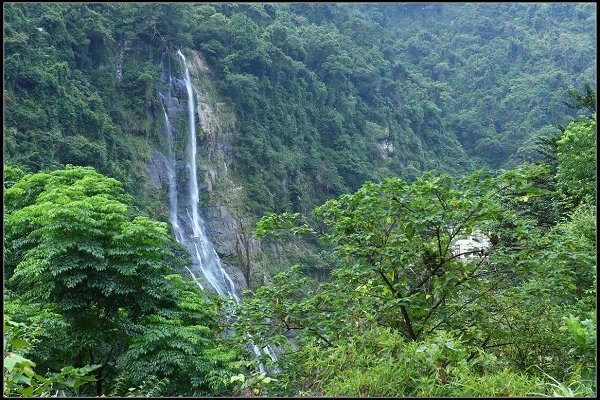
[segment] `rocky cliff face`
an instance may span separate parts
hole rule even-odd
[[[228,169],[228,163],[234,150],[231,145],[233,130],[233,117],[224,104],[216,102],[210,94],[214,92],[210,79],[210,72],[201,54],[194,52],[188,62],[191,79],[195,89],[198,138],[197,146],[198,182],[200,190],[201,212],[206,225],[206,233],[236,284],[237,288],[248,288],[249,269],[257,270],[255,260],[260,250],[260,243],[252,237],[250,220],[239,212],[240,196],[242,188],[233,181]],[[153,147],[147,167],[149,182],[154,188],[163,190],[167,184],[167,165],[165,156],[157,149]],[[183,104],[186,97],[185,88],[180,81],[174,80],[171,84],[171,96],[165,96],[163,103],[170,120],[178,121],[185,112]],[[167,196],[163,194],[165,207],[168,207]],[[175,131],[175,143],[179,140]]]

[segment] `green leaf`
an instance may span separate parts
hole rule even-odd
[[[239,375],[232,376],[230,379],[230,383],[232,383],[238,381],[243,383],[245,380],[245,375],[243,374],[237,374]]]
[[[26,362],[31,362],[31,361],[17,354],[13,353],[9,353],[4,359],[4,368],[5,368],[10,372],[12,371],[17,363]]]
[[[28,347],[31,345],[26,341],[22,339],[14,338],[10,341],[12,347],[16,349],[23,349]]]

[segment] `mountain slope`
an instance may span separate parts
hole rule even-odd
[[[246,214],[258,216],[268,211],[305,211],[331,197],[356,189],[365,181],[396,175],[412,180],[424,170],[434,168],[460,175],[477,167],[498,168],[532,156],[529,149],[535,137],[548,134],[567,110],[561,103],[566,88],[595,80],[595,6],[591,4],[536,5],[422,4],[351,5],[347,4],[13,4],[5,5],[5,152],[8,162],[30,170],[53,169],[68,163],[92,166],[123,181],[142,209],[161,208],[149,200],[144,169],[152,145],[162,142],[161,110],[156,91],[163,62],[170,58],[176,66],[176,50],[190,48],[204,53],[214,81],[215,96],[232,107],[236,121],[232,143],[231,173],[244,185]]]

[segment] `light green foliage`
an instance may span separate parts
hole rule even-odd
[[[247,371],[253,371],[246,376],[244,373],[241,373],[231,376],[229,380],[230,383],[240,382],[239,391],[235,394],[244,396],[250,394],[257,396],[261,394],[269,394],[269,388],[279,380],[266,375],[266,373],[257,371],[256,364],[252,361],[240,361],[234,364],[236,367],[243,368]]]
[[[549,375],[545,374],[549,381],[546,384],[547,393],[534,393],[534,395],[538,395],[544,397],[567,397],[571,398],[582,397],[596,397],[595,388],[588,382],[584,383],[580,381],[576,381],[566,384],[558,381]]]
[[[4,189],[6,189],[13,185],[26,174],[21,170],[21,169],[5,165],[4,163],[3,170],[3,175]]]
[[[55,302],[66,312],[76,315],[84,310],[112,315],[120,305],[126,305],[133,315],[153,309],[164,284],[162,276],[167,270],[164,245],[170,241],[165,225],[139,216],[130,221],[126,215],[128,206],[120,201],[127,199],[119,182],[98,174],[93,168],[67,167],[67,169],[50,173],[28,175],[6,191],[6,204],[9,211],[6,221],[8,252],[16,257],[6,257],[11,273],[8,285],[20,288],[34,299]]]
[[[193,282],[187,282],[173,272],[172,266],[180,267],[181,257],[172,253],[172,240],[166,230],[166,224],[133,214],[129,205],[131,197],[125,194],[119,181],[103,176],[90,167],[68,167],[63,170],[25,175],[5,191],[7,294],[7,311],[37,326],[39,338],[34,354],[42,367],[54,368],[57,363],[77,366],[100,363],[93,371],[97,383],[95,388],[85,387],[84,395],[103,395],[117,376],[134,389],[129,394],[151,395],[159,392],[174,395],[227,395],[229,390],[224,383],[234,369],[230,365],[242,351],[235,343],[225,343],[218,335],[221,303],[209,301]],[[92,370],[69,367],[53,378],[57,384],[87,377]]]
[[[367,330],[358,330],[347,344],[340,343],[335,347],[324,350],[313,349],[314,353],[306,364],[312,371],[316,387],[321,388],[321,394],[309,390],[307,394],[313,394],[329,396],[402,397],[479,397],[526,396],[536,389],[541,387],[539,380],[533,379],[506,369],[497,371],[499,363],[494,357],[484,353],[467,362],[468,351],[458,339],[444,332],[440,332],[434,337],[419,343],[406,341],[402,336],[391,330],[374,327]]]
[[[575,204],[582,202],[591,202],[595,195],[596,191],[596,118],[595,114],[590,118],[583,118],[578,121],[571,122],[557,143],[558,168],[557,177],[558,186],[571,200]]]
[[[496,327],[496,334],[513,338],[507,342],[516,343],[516,347],[508,346],[496,350],[501,357],[523,368],[533,365],[540,367],[543,371],[563,381],[570,381],[582,376],[582,372],[589,363],[589,359],[584,362],[569,349],[573,348],[573,339],[569,337],[564,328],[564,318],[570,314],[585,315],[595,309],[596,253],[595,237],[596,233],[595,214],[594,208],[584,204],[569,214],[561,216],[562,222],[550,228],[542,227],[535,236],[529,234],[527,240],[519,241],[519,251],[504,254],[502,263],[513,270],[519,271],[505,296],[497,298],[498,305],[513,304],[505,317],[505,322]]]
[[[571,342],[569,353],[576,356],[578,363],[575,375],[591,382],[595,380],[597,373],[595,369],[597,356],[596,355],[596,348],[597,342],[596,335],[597,329],[595,312],[589,312],[587,318],[581,320],[571,315],[563,317],[564,324],[559,330],[568,332]]]
[[[221,305],[213,300],[208,300],[194,282],[185,281],[178,275],[170,275],[165,278],[172,284],[173,291],[169,294],[177,301],[177,308],[163,309],[154,314],[146,316],[143,321],[143,330],[134,337],[126,352],[121,355],[118,362],[127,373],[129,379],[136,382],[141,381],[149,374],[169,378],[162,391],[166,395],[181,395],[185,393],[190,396],[225,395],[229,392],[225,381],[233,371],[233,364],[240,352],[239,347],[215,339],[219,329],[219,316],[217,312]]]
[[[126,345],[127,335],[115,335],[145,314],[165,305],[164,297],[169,287],[163,276],[168,270],[166,245],[171,241],[164,224],[141,217],[131,218],[128,214],[130,196],[124,194],[121,183],[97,173],[92,167],[68,167],[64,170],[26,175],[5,192],[6,218],[5,222],[7,247],[5,254],[8,287],[15,295],[15,301],[27,304],[50,303],[60,310],[71,330],[63,342],[59,344],[60,336],[48,338],[41,360],[48,363],[58,358],[70,363],[94,362],[102,358],[105,364],[99,373],[110,374],[106,365],[115,355],[115,350]]]
[[[595,172],[588,166],[596,164],[595,137],[595,93],[587,82],[584,86],[585,93],[580,93],[572,88],[568,90],[567,94],[570,99],[569,103],[565,102],[569,107],[585,113],[576,120],[572,119],[567,128],[559,125],[536,139],[534,149],[541,157],[539,165],[547,170],[547,174],[542,174],[532,183],[543,193],[535,198],[521,204],[520,208],[525,212],[535,217],[540,225],[548,229],[564,219],[566,215],[575,211],[580,203],[591,203],[595,195]],[[584,231],[589,231],[585,226],[595,226],[595,222],[581,226]]]
[[[542,229],[525,204],[549,192],[537,183],[548,170],[545,165],[531,165],[501,172],[496,176],[480,171],[456,181],[444,174],[425,173],[411,184],[391,177],[379,183],[367,183],[356,192],[327,202],[308,216],[288,213],[266,215],[257,225],[257,234],[264,236],[274,234],[289,241],[299,234],[323,240],[323,254],[333,254],[339,261],[328,280],[320,282],[302,275],[299,266],[273,278],[273,284],[259,289],[242,306],[236,331],[249,332],[260,344],[275,343],[285,349],[283,358],[277,363],[279,382],[268,392],[276,394],[410,396],[496,396],[547,393],[553,388],[544,373],[549,373],[566,383],[593,390],[590,375],[591,332],[596,328],[589,320],[584,327],[570,318],[566,326],[564,317],[570,313],[586,313],[594,307],[595,263],[594,210],[583,204],[562,223]],[[482,256],[460,261],[453,252],[453,241],[478,229],[488,234],[493,244]],[[419,346],[442,342],[458,349],[453,362],[444,363],[445,382],[440,382],[435,360],[420,361]],[[406,354],[381,358],[387,353],[375,344],[388,342],[380,329],[384,328],[406,347]]]

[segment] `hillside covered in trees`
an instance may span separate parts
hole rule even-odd
[[[596,5],[591,3],[505,4],[165,3],[9,3],[4,5],[4,377],[5,396],[595,396],[596,383]],[[238,261],[226,261],[243,272],[246,291],[238,293],[231,278],[229,297],[207,290],[207,280],[189,280],[200,235],[202,219],[230,218],[234,219]],[[158,153],[164,157],[163,188],[153,190],[150,166]],[[195,226],[177,230],[177,202]],[[487,240],[465,250],[457,242],[480,235]],[[218,213],[202,211],[211,203]],[[214,203],[220,195],[231,203]]]
[[[571,86],[581,88],[585,81],[595,85],[595,6],[591,4],[404,5],[268,4],[174,4],[6,5],[5,10],[5,118],[6,156],[12,163],[33,171],[70,164],[90,165],[125,182],[132,191],[141,179],[137,162],[148,152],[148,147],[161,133],[155,122],[161,110],[155,92],[165,51],[174,59],[178,48],[194,48],[205,54],[221,99],[232,105],[237,117],[233,166],[245,185],[251,213],[307,210],[333,196],[356,189],[367,180],[396,175],[412,180],[426,169],[437,168],[458,175],[479,167],[498,168],[511,161],[532,157],[531,147],[538,135],[546,136],[572,112],[562,104],[564,92]]]

